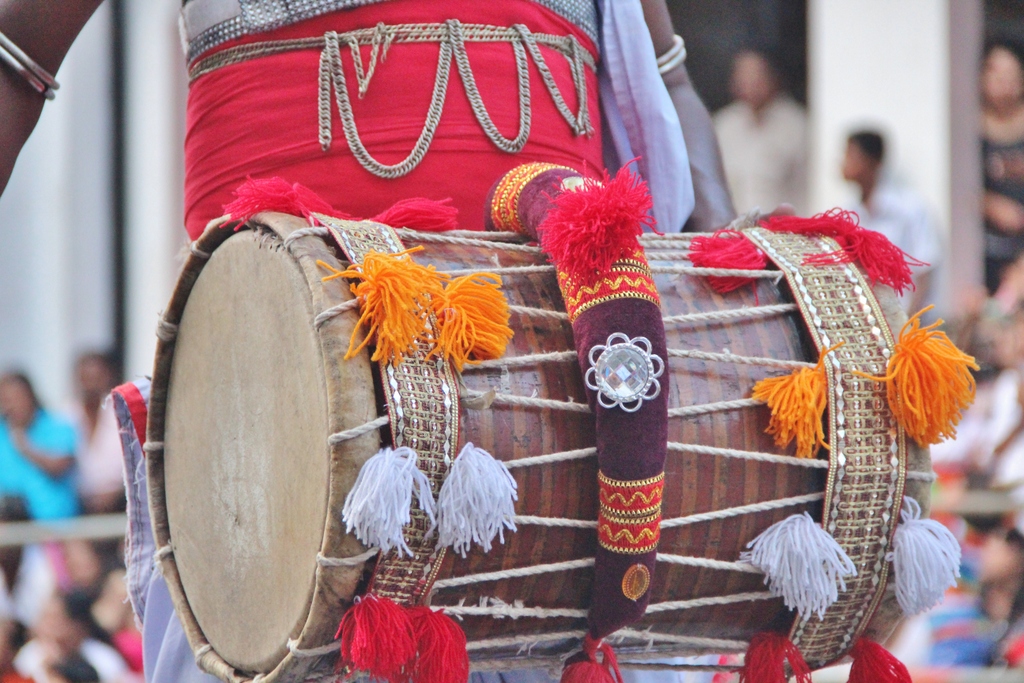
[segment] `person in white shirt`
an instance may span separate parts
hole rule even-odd
[[[807,211],[807,124],[804,108],[782,91],[778,74],[765,54],[750,49],[738,54],[734,60],[730,89],[735,101],[718,111],[713,118],[720,146],[727,180],[737,210],[742,213],[757,208],[766,212],[781,204],[791,204],[799,216]]]
[[[116,382],[113,366],[107,357],[98,353],[86,353],[79,357],[76,367],[76,375],[79,401],[69,409],[69,415],[75,423],[79,437],[77,453],[78,475],[77,485],[83,507],[87,513],[113,512],[124,509],[123,467],[121,461],[121,445],[117,422],[112,409],[103,409],[104,401]]]
[[[935,274],[943,260],[943,242],[935,221],[924,199],[911,188],[896,184],[885,172],[885,140],[877,130],[862,130],[849,134],[842,169],[843,178],[857,186],[859,196],[847,208],[858,214],[862,226],[882,233],[895,245],[914,258],[928,265],[912,267],[912,276],[915,289],[905,293],[901,300],[906,311],[912,314],[935,302]]]

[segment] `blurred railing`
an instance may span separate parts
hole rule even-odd
[[[913,683],[1024,683],[1024,671],[995,668],[965,668],[933,669],[911,669],[910,672]],[[849,665],[828,668],[815,672],[812,677],[813,683],[847,683],[850,669]]]
[[[30,522],[0,523],[0,547],[18,546],[53,541],[76,540],[97,540],[114,539],[125,537],[127,518],[122,512],[116,514],[91,515],[45,522]]]

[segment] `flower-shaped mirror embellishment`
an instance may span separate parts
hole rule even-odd
[[[618,407],[627,412],[637,412],[644,401],[656,398],[662,389],[658,378],[664,373],[664,362],[658,355],[653,354],[650,341],[644,337],[629,338],[626,334],[618,332],[610,335],[605,345],[594,345],[589,352],[590,367],[586,372],[584,378],[587,387],[597,392],[598,404],[607,409]]]

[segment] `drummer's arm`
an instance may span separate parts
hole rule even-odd
[[[720,228],[731,222],[736,216],[725,178],[724,170],[712,121],[705,106],[692,86],[685,65],[681,64],[663,77],[678,114],[686,143],[695,195],[695,208],[684,229],[688,231],[704,231]],[[672,47],[675,33],[665,0],[641,0],[646,21],[650,31],[656,54],[662,55]]]
[[[32,59],[52,75],[56,72],[77,35],[102,0],[0,0],[0,31]],[[0,194],[5,188],[17,156],[39,118],[45,99],[8,66],[0,61]]]

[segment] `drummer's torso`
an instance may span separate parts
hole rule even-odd
[[[186,225],[194,238],[231,198],[231,192],[248,177],[278,176],[311,187],[336,208],[356,216],[372,216],[402,197],[451,198],[460,213],[460,228],[481,229],[485,197],[493,182],[513,166],[529,161],[550,162],[593,171],[602,167],[597,78],[596,11],[592,0],[445,0],[189,0],[182,13],[191,75],[186,136]],[[235,51],[297,39],[320,41],[308,49],[253,56],[207,72],[204,66]],[[331,50],[323,43],[326,34],[336,34],[337,47]]]

